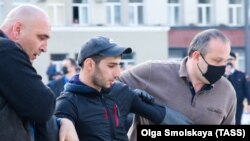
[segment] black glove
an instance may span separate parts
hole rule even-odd
[[[151,104],[154,103],[154,97],[150,95],[150,94],[143,90],[139,89],[135,89],[133,90],[135,94],[136,95],[141,98],[144,102]]]

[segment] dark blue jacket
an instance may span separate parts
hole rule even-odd
[[[125,130],[124,122],[128,113],[132,112],[138,114],[147,118],[157,124],[161,123],[164,118],[165,114],[165,108],[162,106],[147,104],[142,101],[139,97],[135,95],[135,91],[131,90],[128,86],[124,84],[119,82],[115,82],[110,89],[107,89],[100,92],[80,82],[77,75],[65,85],[65,90],[58,98],[56,104],[56,108],[55,115],[61,117],[65,117],[71,120],[74,124],[76,128],[80,141],[128,141],[127,133]]]

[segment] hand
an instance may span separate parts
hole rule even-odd
[[[71,120],[70,120],[66,118],[62,118],[61,121],[61,123],[59,133],[59,141],[79,141],[79,139],[77,133],[75,129],[75,127]]]
[[[194,124],[190,119],[181,113],[174,110],[166,106],[165,105],[165,109],[166,111],[165,116],[162,122],[161,123],[161,124],[174,125],[190,125]]]
[[[154,103],[154,97],[150,95],[150,94],[143,90],[139,89],[134,89],[134,93],[138,96],[145,102],[150,104]]]
[[[246,112],[249,113],[250,113],[250,105],[246,105]]]

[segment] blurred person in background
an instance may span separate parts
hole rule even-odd
[[[248,104],[246,105],[249,105],[250,103],[250,96],[248,90],[248,86],[247,82],[246,75],[245,73],[241,71],[236,68],[237,61],[237,57],[235,53],[234,52],[230,52],[230,58],[229,56],[228,62],[226,68],[225,75],[232,84],[236,92],[237,100],[236,117],[236,125],[240,125],[241,123],[242,116],[244,107],[244,100],[246,99]],[[248,106],[248,110],[249,108],[250,106]]]
[[[49,65],[46,72],[48,79],[49,82],[55,79],[54,76],[55,76],[57,72],[56,65],[52,62],[54,61],[50,60]]]
[[[60,78],[56,80],[54,80],[48,83],[48,87],[52,88],[51,89],[54,93],[57,98],[63,90],[64,89],[64,85],[70,80],[72,76],[76,74],[77,70],[77,65],[74,59],[72,58],[67,58],[63,60],[62,65],[61,71],[62,71],[63,76]]]

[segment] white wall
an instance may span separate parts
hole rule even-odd
[[[183,14],[184,24],[186,25],[193,24],[197,24],[198,20],[197,19],[198,15],[197,0],[183,0]]]
[[[215,24],[218,25],[223,24],[227,24],[229,20],[227,19],[229,19],[228,15],[229,17],[228,8],[228,1],[216,0],[215,2],[214,9],[215,9],[213,13],[214,14],[216,14],[212,16],[215,17]]]
[[[167,12],[166,8],[167,4],[166,0],[145,0],[144,3],[144,11],[146,16],[145,17],[145,23],[148,25],[166,25],[167,21],[167,15],[166,10]]]

